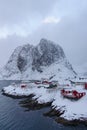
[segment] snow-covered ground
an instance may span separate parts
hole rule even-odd
[[[78,73],[79,77],[82,77],[87,78],[87,63],[79,65],[73,65],[74,68],[77,73]]]
[[[86,110],[87,106],[87,102],[86,104],[87,100],[87,90],[84,89],[84,86],[75,86],[77,87],[73,87],[70,89],[68,90],[77,90],[79,92],[86,92],[86,95],[81,98],[82,99],[76,100],[72,100],[65,98],[64,99],[59,91],[57,94],[56,94],[54,99],[55,99],[53,103],[52,104],[53,107],[56,107],[57,111],[59,109],[62,111],[60,112],[65,111],[63,115],[60,116],[62,117],[69,120],[78,119],[87,118],[87,108]]]
[[[0,73],[0,79],[13,80],[34,80],[32,79],[37,80],[43,78],[50,79],[50,77],[53,77],[52,80],[65,79],[67,76],[67,78],[70,77],[74,77],[75,75],[75,73],[73,72],[74,71],[66,67],[66,65],[68,61],[65,59],[63,60],[61,60],[57,62],[53,63],[49,66],[41,66],[41,69],[44,71],[41,73],[37,71],[38,70],[32,71],[32,67],[30,67],[25,71],[21,73],[19,72],[15,73],[10,76],[9,75],[9,70],[2,70],[4,76],[7,72],[8,77],[7,75],[7,77],[3,76],[2,77]],[[14,66],[14,64],[11,65]],[[13,69],[12,69],[12,70],[16,71]]]
[[[5,87],[3,88],[4,92],[5,93],[9,95],[18,96],[29,96],[30,94],[34,94],[35,96],[34,95],[33,99],[37,99],[38,103],[43,104],[43,103],[52,102],[52,108],[55,108],[57,110],[65,111],[61,116],[62,117],[69,120],[77,119],[81,119],[82,120],[86,118],[87,120],[87,90],[84,89],[84,86],[57,86],[56,88],[48,89],[43,87],[45,86],[39,87],[37,87],[39,86],[33,83],[29,83],[26,87],[27,88],[21,88],[21,86],[19,85],[11,85],[7,87]],[[81,98],[82,99],[77,100],[73,100],[67,99],[62,96],[60,91],[63,87],[64,88],[67,90],[77,90],[79,92],[86,92],[86,95]]]

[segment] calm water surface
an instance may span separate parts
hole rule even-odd
[[[21,107],[18,103],[24,99],[13,99],[9,97],[4,96],[1,91],[4,86],[8,86],[9,84],[13,82],[14,81],[0,81],[0,130],[87,130],[87,127],[83,126],[73,127],[66,127],[56,123],[53,119],[46,117],[43,116],[43,113],[49,110],[48,109],[48,108],[43,109],[34,111],[25,111],[25,108]],[[16,82],[18,82],[17,80]]]

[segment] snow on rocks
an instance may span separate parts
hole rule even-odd
[[[55,94],[55,91],[50,91],[45,88],[43,87],[45,86],[39,86],[33,83],[32,83],[28,85],[24,88],[23,89],[20,85],[18,86],[19,85],[13,86],[15,85],[11,85],[7,87],[5,87],[3,88],[3,92],[4,94],[8,94],[9,96],[13,95],[11,96],[20,96],[18,97],[23,96],[29,96],[31,94],[36,95],[32,98],[35,99],[37,99],[38,103],[44,104],[42,103],[52,102],[54,98]]]
[[[45,39],[41,39],[38,45],[36,46],[29,45],[29,44],[21,46],[16,48],[10,57],[7,63],[0,71],[0,79],[11,80],[25,80],[25,79],[29,80],[43,78],[48,78],[52,77],[54,78],[53,80],[63,77],[64,78],[68,77],[72,77],[76,76],[76,74],[73,69],[72,66],[67,59],[63,50],[59,45],[49,40]]]
[[[57,107],[56,108],[57,111],[60,107],[61,108],[60,111],[64,111],[65,110],[64,114],[60,116],[68,120],[72,120],[77,119],[87,118],[87,108],[86,110],[87,106],[87,103],[86,105],[87,99],[87,91],[83,89],[83,86],[77,86],[79,87],[74,88],[76,87],[72,88],[72,91],[74,89],[75,91],[75,88],[78,92],[86,92],[86,95],[80,99],[78,100],[72,100],[62,97],[62,96],[59,91],[55,97],[55,99],[53,103],[52,104],[53,107]]]
[[[62,96],[60,91],[63,87],[62,86],[60,87],[48,89],[43,87],[45,86],[39,87],[37,87],[39,86],[33,83],[29,83],[25,88],[21,88],[21,86],[15,85],[11,85],[7,87],[4,87],[3,90],[4,93],[9,95],[18,96],[28,96],[32,94],[35,95],[32,98],[32,99],[37,101],[39,105],[40,104],[45,104],[50,102],[51,103],[51,107],[60,117],[66,120],[71,120],[69,121],[78,120],[86,120],[87,122],[86,118],[87,120],[87,103],[86,103],[87,101],[87,90],[85,90],[83,86],[72,86],[72,87],[68,86],[68,90],[69,88],[70,87],[70,90],[77,90],[79,92],[85,92],[86,94],[86,95],[81,98],[82,99],[74,100],[73,98],[73,100],[65,98]],[[64,87],[65,89],[65,86]],[[67,90],[67,87],[66,88]]]

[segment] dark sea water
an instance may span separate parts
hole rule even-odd
[[[13,99],[9,97],[4,96],[1,91],[4,86],[7,86],[12,82],[14,81],[0,81],[0,130],[87,130],[87,127],[85,126],[80,125],[76,127],[62,126],[64,125],[58,124],[52,119],[48,117],[44,117],[43,114],[45,112],[49,109],[47,108],[43,109],[34,111],[25,111],[25,108],[21,107],[19,103],[19,102],[23,100],[24,99]]]

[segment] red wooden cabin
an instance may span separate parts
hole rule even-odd
[[[46,81],[42,81],[42,84],[51,84],[53,82]]]
[[[25,84],[21,84],[21,88],[26,88],[27,85]]]
[[[84,96],[87,94],[84,92],[82,92],[80,93],[75,90],[69,91],[65,91],[67,90],[62,89],[61,92],[62,95],[67,98],[79,99]]]
[[[85,89],[87,89],[87,83],[85,83]]]

